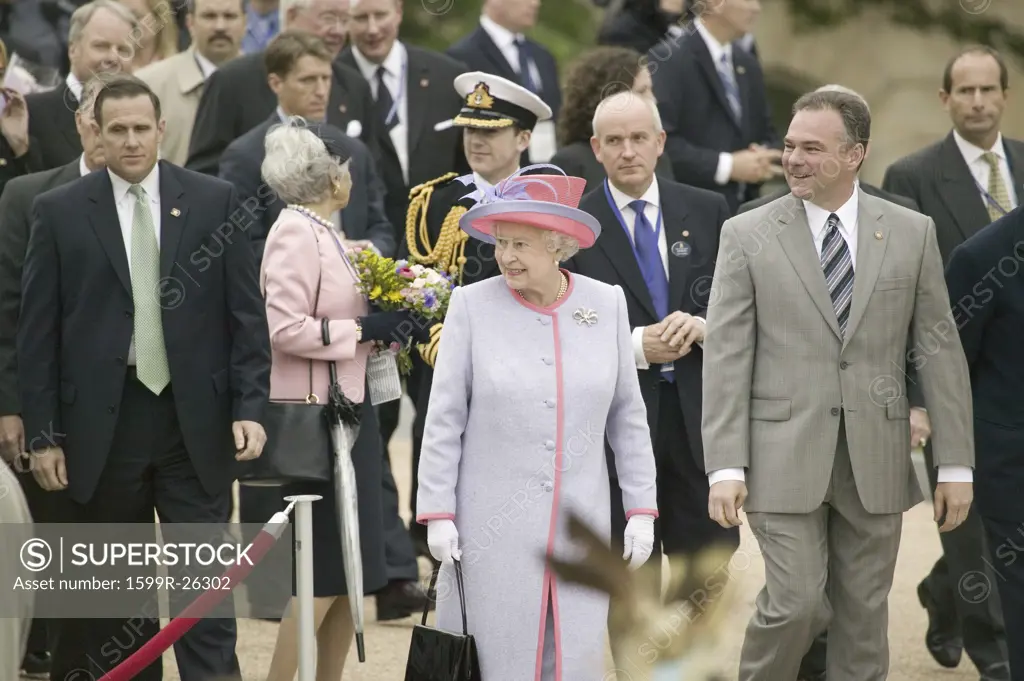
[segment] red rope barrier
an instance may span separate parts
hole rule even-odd
[[[164,628],[138,650],[101,678],[100,681],[128,681],[132,679],[169,649],[197,623],[223,600],[239,583],[243,581],[274,545],[288,522],[288,516],[283,513],[276,513],[255,538],[246,554],[251,560],[230,567],[222,576],[222,580],[228,580],[232,589],[212,588],[199,596]]]

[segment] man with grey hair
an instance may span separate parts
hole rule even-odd
[[[34,479],[24,459],[19,459],[26,446],[18,384],[16,342],[21,300],[22,273],[32,220],[32,204],[36,196],[104,167],[104,152],[91,125],[93,104],[97,93],[112,76],[108,74],[100,74],[84,82],[80,104],[74,115],[83,153],[66,165],[16,178],[10,181],[0,197],[0,459],[13,463],[33,517],[39,522],[62,522],[68,513],[61,513],[67,502],[64,491],[44,491]],[[49,670],[53,643],[58,623],[36,618],[33,622],[23,665],[25,673],[43,673]]]
[[[659,517],[655,524],[656,536],[653,565],[660,566],[660,554],[691,556],[716,544],[735,551],[740,542],[737,528],[723,528],[707,518],[708,481],[704,473],[700,427],[704,324],[709,288],[700,282],[710,282],[722,224],[730,215],[726,199],[716,192],[676,183],[654,174],[658,159],[664,152],[666,135],[653,99],[626,91],[609,96],[598,105],[593,121],[592,148],[608,179],[582,197],[579,207],[599,219],[603,228],[594,248],[579,252],[565,267],[582,275],[622,287],[626,297],[634,353],[656,457]],[[613,537],[621,537],[626,523],[611,452],[606,452],[611,477]]]
[[[54,90],[26,95],[29,118],[29,148],[28,169],[33,172],[56,168],[72,162],[83,152],[75,125],[75,112],[82,95],[82,83],[97,73],[131,72],[134,53],[137,46],[139,22],[127,6],[114,0],[95,0],[81,6],[72,14],[69,32],[69,49],[70,71],[64,82]]]
[[[935,328],[955,328],[932,219],[864,192],[856,180],[870,137],[870,115],[863,99],[840,91],[808,92],[797,101],[786,139],[782,166],[796,203],[789,211],[778,200],[728,220],[723,227],[708,310],[704,368],[702,433],[709,484],[708,514],[724,527],[740,526],[742,507],[766,562],[766,583],[746,632],[738,681],[773,681],[797,678],[802,656],[824,627],[830,626],[826,678],[885,679],[889,671],[887,616],[904,512],[923,500],[908,448],[911,428],[905,371],[908,347],[928,347],[928,360],[918,367],[916,377],[934,421],[933,444],[939,482],[934,494],[934,514],[945,533],[963,524],[973,500],[974,447],[970,382],[964,353],[956,333],[936,337]]]

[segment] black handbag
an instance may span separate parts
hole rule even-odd
[[[264,407],[261,422],[268,437],[260,457],[241,463],[237,477],[239,484],[252,487],[275,487],[294,482],[331,482],[333,478],[333,466],[328,415],[330,411],[328,396],[317,396],[313,390],[313,360],[309,359],[309,391],[303,400],[268,402]],[[321,322],[323,344],[329,345],[328,320],[324,318]],[[314,307],[314,318],[318,317],[318,306],[322,274],[318,278]],[[335,362],[330,362],[333,377]]]
[[[421,622],[413,629],[404,681],[482,681],[477,648],[475,638],[468,634],[464,588],[461,561],[453,561],[462,617],[462,635],[428,627],[426,623],[430,603],[436,599],[436,584],[440,569],[435,570],[432,576]]]

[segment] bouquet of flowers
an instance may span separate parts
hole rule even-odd
[[[426,322],[440,322],[446,314],[454,283],[450,276],[424,266],[381,256],[368,249],[350,253],[349,257],[357,273],[359,289],[373,305],[384,311],[408,310]],[[397,358],[398,370],[401,375],[408,375],[412,368],[411,341],[402,347],[396,342],[391,344],[389,349]]]

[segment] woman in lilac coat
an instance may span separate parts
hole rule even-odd
[[[655,462],[632,347],[623,290],[558,267],[580,248],[592,247],[601,228],[596,219],[576,207],[586,181],[572,176],[516,174],[496,186],[462,217],[460,227],[472,237],[493,243],[502,276],[455,289],[441,334],[419,465],[418,522],[427,524],[429,548],[441,566],[437,623],[440,629],[462,632],[460,604],[452,573],[454,559],[462,564],[469,632],[477,638],[483,679],[569,681],[602,679],[606,641],[607,595],[559,581],[545,563],[546,554],[565,558],[576,554],[567,532],[567,516],[574,512],[610,541],[609,477],[604,450],[606,436],[613,450],[627,516],[625,555],[634,569],[648,560],[653,548],[656,507]]]

